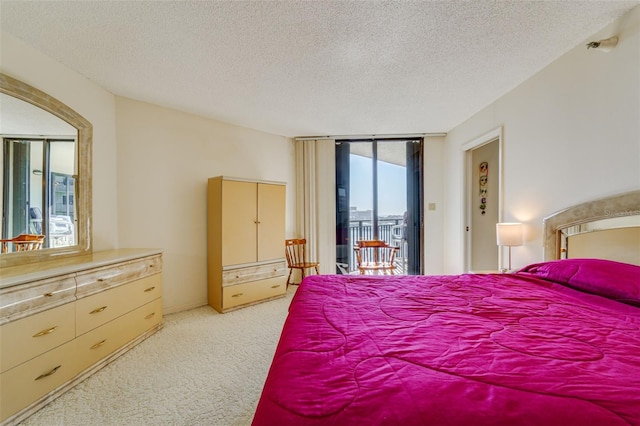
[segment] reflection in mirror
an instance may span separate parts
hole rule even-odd
[[[2,190],[1,205],[2,211],[0,267],[48,260],[53,256],[71,256],[90,252],[90,205],[91,200],[90,181],[91,124],[65,105],[34,88],[0,73],[0,134],[2,138],[0,186]]]
[[[8,241],[21,234],[36,235],[46,235],[41,248],[70,246],[75,245],[76,226],[74,201],[75,197],[75,176],[77,172],[76,144],[77,130],[62,120],[28,103],[4,94],[0,94],[0,109],[2,116],[0,123],[0,135],[2,135],[2,173],[0,182],[3,192],[2,202],[3,222],[1,233],[3,241],[8,243],[3,248],[4,253],[20,250],[20,245],[13,244]]]
[[[560,258],[564,259],[569,258],[596,257],[636,264],[640,258],[640,211],[623,211],[617,216],[571,226],[560,230]]]

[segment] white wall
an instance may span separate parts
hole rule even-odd
[[[129,99],[116,97],[117,125],[117,176],[119,239],[122,247],[156,247],[164,249],[164,298],[165,312],[169,313],[205,304],[207,295],[206,200],[207,179],[218,175],[287,182],[287,235],[295,234],[295,189],[294,144],[290,139],[223,123]]]
[[[445,139],[445,272],[450,273],[463,272],[463,158],[462,145],[499,126],[504,126],[504,202],[503,221],[523,221],[526,225],[525,246],[512,248],[514,268],[542,260],[542,219],[559,210],[592,199],[640,188],[640,6],[575,48],[519,86],[451,131]],[[617,34],[620,40],[618,45],[610,54],[586,49],[585,44],[589,41],[606,38]]]
[[[442,274],[444,262],[443,242],[444,234],[444,185],[443,180],[444,137],[426,137],[424,141],[424,202],[423,206],[424,216],[424,245],[423,272],[429,275]],[[428,209],[431,204],[433,210]]]
[[[103,250],[117,247],[117,236],[116,171],[115,115],[115,99],[113,95],[80,75],[32,48],[14,37],[3,32],[0,36],[0,68],[1,72],[24,82],[47,93],[70,107],[93,124],[93,241],[94,250]]]

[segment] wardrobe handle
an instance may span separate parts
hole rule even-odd
[[[43,374],[42,374],[33,380],[37,380],[36,381],[47,377],[52,375],[56,372],[57,372],[61,365],[58,365],[48,372]]]
[[[103,340],[97,343],[90,347],[90,349],[94,349],[98,348],[106,343],[106,339]]]
[[[41,331],[33,335],[32,337],[40,337],[49,334],[53,332],[57,329],[58,326],[55,326],[51,328],[46,330]]]
[[[94,310],[89,313],[92,314],[103,312],[107,307],[108,306],[102,306],[102,307],[94,309]]]

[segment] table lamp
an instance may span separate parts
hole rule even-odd
[[[508,269],[501,268],[501,272],[506,272],[511,270],[511,246],[519,246],[523,244],[523,227],[521,223],[497,223],[496,226],[497,246],[506,246],[509,248]]]

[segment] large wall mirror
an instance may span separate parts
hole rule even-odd
[[[9,76],[0,73],[0,134],[2,141],[0,156],[1,173],[0,180],[2,219],[0,230],[1,247],[0,254],[0,267],[20,265],[91,253],[91,162],[92,126],[88,121],[64,104],[41,91]],[[42,240],[41,244],[25,244],[23,240]]]

